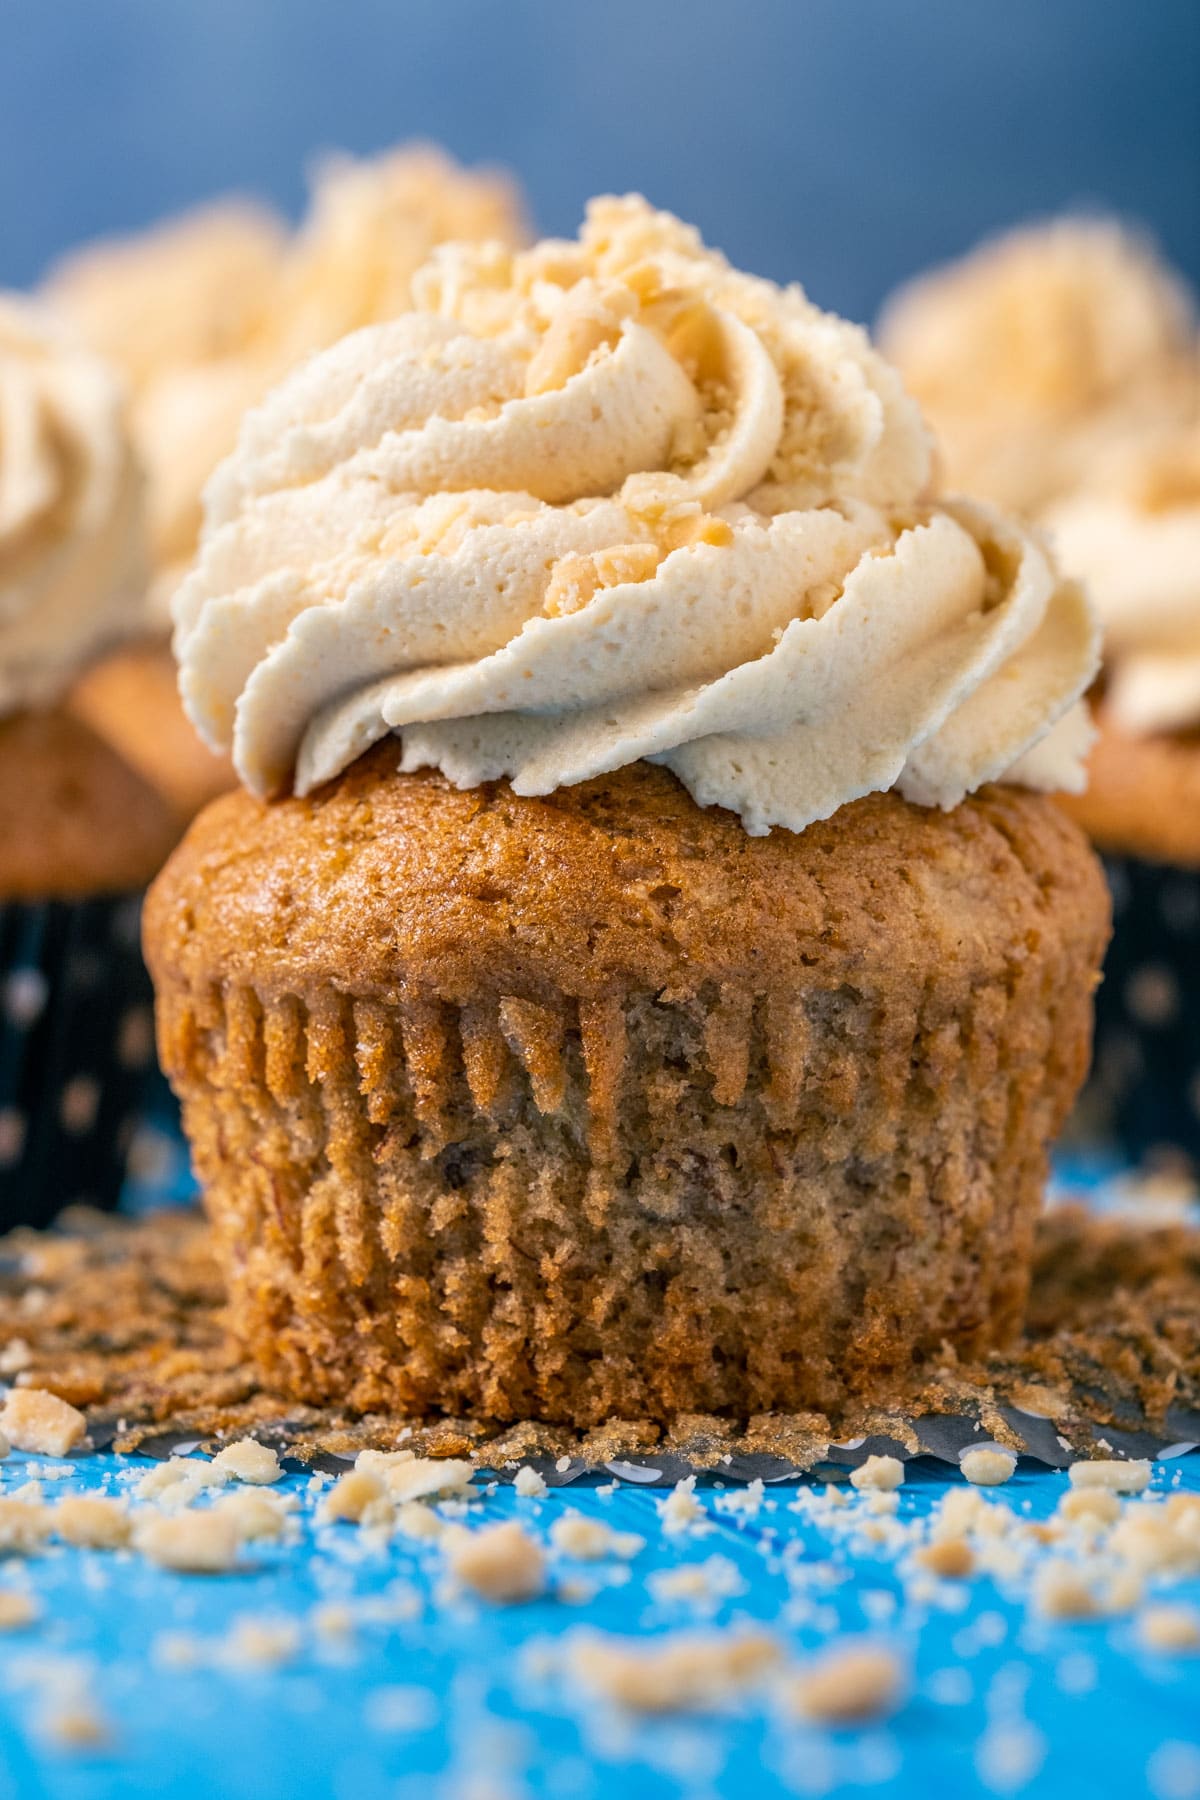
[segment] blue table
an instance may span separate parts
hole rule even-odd
[[[36,1627],[0,1637],[0,1792],[81,1800],[134,1793],[300,1800],[312,1796],[514,1800],[545,1796],[777,1796],[884,1790],[894,1795],[1024,1793],[1033,1796],[1151,1795],[1166,1800],[1200,1794],[1200,1657],[1166,1657],[1137,1649],[1128,1619],[1078,1624],[1037,1622],[989,1579],[945,1585],[934,1602],[912,1603],[889,1554],[848,1547],[791,1508],[799,1483],[769,1487],[757,1512],[743,1508],[744,1489],[700,1484],[708,1524],[702,1535],[664,1536],[657,1493],[626,1484],[609,1493],[576,1483],[531,1502],[481,1476],[470,1522],[518,1516],[539,1539],[570,1508],[647,1539],[633,1560],[580,1564],[555,1557],[548,1597],[507,1608],[444,1595],[444,1563],[436,1546],[400,1538],[373,1547],[353,1525],[316,1526],[305,1474],[289,1474],[280,1488],[303,1496],[298,1542],[257,1547],[244,1573],[205,1577],[167,1572],[132,1554],[53,1547],[0,1579],[35,1591],[44,1613]],[[628,1721],[587,1699],[563,1672],[562,1640],[584,1626],[643,1637],[698,1624],[696,1603],[655,1597],[658,1573],[715,1556],[719,1590],[706,1615],[721,1627],[744,1620],[768,1627],[801,1655],[848,1631],[894,1646],[912,1670],[910,1700],[886,1726],[835,1733],[783,1721],[757,1701],[718,1717]],[[75,1669],[113,1732],[109,1747],[67,1749],[41,1736],[42,1714]],[[281,1667],[247,1666],[229,1658],[230,1629],[243,1617],[294,1622],[296,1653]],[[73,1474],[44,1491],[116,1491],[151,1461],[105,1454],[78,1460]],[[1039,1519],[1053,1510],[1067,1477],[1022,1468],[1001,1496]],[[899,1516],[926,1512],[958,1474],[910,1463]],[[1200,1456],[1160,1465],[1154,1480],[1200,1492]],[[15,1454],[1,1468],[0,1487],[10,1494],[29,1474]],[[580,1577],[597,1588],[586,1605],[557,1597]],[[1200,1578],[1173,1593],[1200,1603]]]

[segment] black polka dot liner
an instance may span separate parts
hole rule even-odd
[[[1163,1165],[1200,1175],[1200,870],[1180,870],[1133,859],[1109,858],[1105,864],[1113,899],[1114,933],[1096,1003],[1096,1033],[1093,1072],[1080,1106],[1080,1132],[1109,1144],[1134,1163]]]
[[[82,1203],[110,1209],[118,1200],[140,1099],[154,1056],[152,992],[140,953],[140,896],[31,904],[0,904],[0,1231],[18,1224],[46,1225],[67,1205]]]

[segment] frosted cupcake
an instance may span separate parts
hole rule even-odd
[[[135,434],[150,479],[149,524],[154,577],[151,593],[158,638],[132,647],[89,673],[75,701],[82,716],[122,740],[125,751],[186,818],[234,781],[228,762],[205,749],[179,714],[173,664],[166,652],[170,599],[196,548],[204,483],[235,444],[240,419],[290,368],[360,325],[392,316],[407,307],[411,277],[436,244],[450,238],[519,242],[525,228],[513,184],[489,171],[466,171],[436,150],[419,147],[393,151],[371,160],[332,157],[317,173],[307,218],[292,236],[268,210],[233,200],[205,207],[128,240],[90,247],[69,257],[48,282],[48,297],[131,379]]]
[[[1098,453],[1142,425],[1190,417],[1197,400],[1194,305],[1185,287],[1143,239],[1112,220],[1068,217],[1012,231],[985,243],[959,262],[914,280],[891,300],[880,321],[880,344],[902,373],[937,433],[947,484],[1031,514],[1087,481]]]
[[[158,870],[178,835],[167,807],[108,743],[63,708],[62,698],[83,666],[141,625],[144,584],[140,479],[125,426],[121,390],[111,371],[26,303],[0,295],[0,1227],[48,1218],[71,1200],[111,1203],[121,1180],[122,1140],[151,1051],[146,980],[138,952],[137,890]]]
[[[164,1063],[177,1089],[229,1279],[231,1313],[268,1378],[295,1395],[382,1406],[571,1419],[820,1405],[906,1377],[945,1343],[977,1350],[1020,1321],[1046,1154],[1084,1072],[1108,904],[1096,859],[1046,791],[1079,785],[1091,730],[1079,701],[1097,666],[1089,608],[1036,543],[988,507],[932,498],[930,441],[915,406],[862,333],[788,291],[737,273],[681,223],[631,199],[596,202],[579,239],[514,256],[452,247],[415,281],[412,313],[354,335],[304,367],[244,421],[238,450],[213,481],[200,556],[176,603],[182,693],[199,730],[233,756],[245,789],[208,808],[153,889],[145,921]]]
[[[1200,1172],[1200,419],[1190,426],[1149,433],[1116,448],[1094,470],[1090,485],[1048,511],[1046,522],[1063,563],[1085,579],[1105,627],[1105,674],[1098,706],[1099,738],[1091,755],[1089,790],[1067,804],[1107,858],[1118,923],[1098,1008],[1096,1071],[1089,1095],[1089,1122],[1133,1154],[1158,1158],[1181,1152]]]

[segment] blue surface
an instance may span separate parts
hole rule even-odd
[[[531,1503],[503,1486],[471,1508],[471,1522],[516,1515],[540,1536],[569,1507],[646,1536],[648,1545],[629,1565],[554,1563],[554,1581],[580,1575],[603,1585],[587,1607],[554,1598],[506,1608],[445,1599],[437,1549],[400,1540],[372,1550],[351,1525],[305,1530],[295,1548],[263,1547],[245,1573],[213,1578],[167,1574],[130,1555],[56,1549],[0,1576],[9,1585],[27,1575],[46,1609],[39,1628],[0,1639],[0,1792],[83,1800],[141,1791],[189,1800],[210,1794],[251,1799],[538,1800],[543,1796],[758,1796],[883,1791],[897,1797],[1018,1791],[1036,1797],[1122,1795],[1181,1800],[1200,1792],[1200,1658],[1151,1657],[1135,1648],[1128,1621],[1070,1625],[1034,1623],[988,1579],[945,1587],[943,1605],[910,1606],[887,1554],[854,1556],[790,1507],[797,1485],[771,1487],[756,1518],[729,1510],[736,1490],[706,1487],[707,1535],[664,1539],[657,1515],[661,1495],[624,1485],[609,1497],[574,1485]],[[911,1699],[889,1725],[833,1734],[785,1723],[756,1704],[726,1716],[623,1725],[570,1688],[554,1645],[584,1625],[646,1638],[697,1622],[692,1607],[653,1599],[653,1573],[717,1555],[727,1560],[741,1589],[712,1615],[720,1625],[749,1620],[771,1627],[800,1655],[847,1631],[894,1646],[911,1668]],[[47,1659],[83,1659],[115,1740],[103,1755],[49,1749],[38,1736],[39,1691]],[[238,1616],[299,1621],[303,1647],[289,1667],[271,1671],[221,1665],[218,1647]],[[1020,1471],[1002,1497],[1041,1519],[1064,1490],[1066,1476]],[[329,1647],[305,1620],[316,1602],[347,1601],[359,1621],[348,1647]],[[94,1489],[147,1462],[104,1455],[78,1462],[75,1475],[47,1492]],[[900,1516],[926,1512],[956,1476],[910,1465]],[[200,1668],[164,1668],[153,1647],[164,1631],[192,1633],[204,1646]],[[1017,1748],[1029,1779],[984,1783],[989,1730]],[[1200,1458],[1160,1466],[1155,1481],[1200,1491]],[[0,1477],[6,1492],[26,1477],[15,1456]],[[1200,1601],[1200,1579],[1172,1594]]]
[[[688,0],[687,6],[608,0],[601,7],[537,0],[59,0],[6,0],[0,7],[0,285],[33,281],[49,258],[83,236],[137,225],[223,187],[250,187],[297,211],[307,159],[329,145],[365,152],[412,134],[439,138],[464,159],[508,162],[526,183],[541,226],[571,232],[589,192],[637,187],[696,222],[741,265],[778,278],[801,278],[816,301],[865,320],[895,281],[1013,219],[1091,202],[1143,217],[1178,263],[1200,283],[1200,10],[1193,0],[1008,0],[1000,7],[945,0],[738,0]]]

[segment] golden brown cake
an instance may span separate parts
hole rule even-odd
[[[1038,542],[989,508],[934,495],[930,442],[917,408],[861,332],[788,290],[739,274],[680,222],[630,197],[594,202],[578,240],[514,254],[462,244],[441,251],[415,280],[412,312],[349,337],[299,370],[244,421],[237,453],[213,476],[199,558],[175,601],[182,699],[207,742],[230,753],[244,788],[204,812],[150,894],[144,937],[158,992],[161,1056],[177,1089],[230,1286],[231,1317],[273,1382],[297,1397],[562,1419],[818,1405],[904,1375],[943,1344],[988,1345],[1020,1318],[1046,1150],[1082,1076],[1108,905],[1095,858],[1046,793],[1078,784],[1090,733],[1080,700],[1099,660],[1091,611]]]
[[[161,867],[180,836],[178,819],[162,798],[86,725],[60,709],[43,713],[19,713],[0,720],[0,901],[37,900],[129,892],[143,887]]]
[[[1101,851],[1189,869],[1200,869],[1200,730],[1137,736],[1124,731],[1100,706],[1097,713],[1098,737],[1089,759],[1089,784],[1084,794],[1060,796],[1063,807],[1078,822]]]
[[[235,1315],[270,1379],[297,1396],[346,1397],[351,1405],[575,1419],[824,1405],[938,1354],[942,1340],[973,1351],[1019,1322],[1047,1154],[1088,1062],[1091,995],[1108,927],[1104,883],[1081,837],[1044,798],[990,787],[946,815],[871,795],[803,833],[750,838],[730,812],[699,809],[671,774],[642,765],[535,800],[500,784],[460,794],[435,773],[400,775],[386,743],[313,798],[265,805],[241,794],[217,802],[194,827],[148,901],[145,942],[158,994],[161,1057],[181,1097],[198,1171],[224,1243]]]
[[[167,644],[154,639],[142,639],[114,651],[87,670],[72,690],[67,703],[71,712],[94,729],[163,799],[177,818],[181,830],[209,800],[229,790],[236,781],[229,759],[215,754],[200,740],[179,703],[176,665]]]

